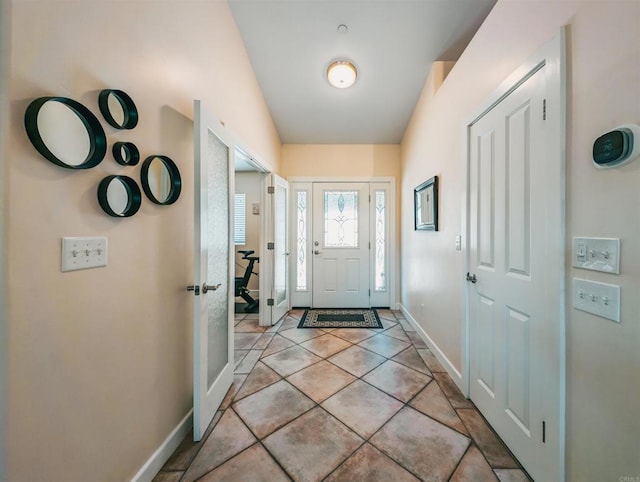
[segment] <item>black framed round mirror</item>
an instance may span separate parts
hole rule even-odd
[[[104,178],[99,184],[97,193],[98,201],[104,212],[113,217],[128,217],[132,216],[140,209],[141,203],[141,192],[135,180],[127,176],[112,175]]]
[[[106,153],[107,142],[105,133],[100,123],[91,111],[77,101],[64,97],[41,97],[31,102],[25,112],[24,122],[28,137],[35,148],[41,155],[54,164],[67,169],[88,169],[96,166],[102,161]]]
[[[113,156],[117,163],[122,165],[133,166],[139,164],[140,156],[138,148],[133,143],[129,142],[115,142],[112,148],[112,152]]]
[[[98,102],[101,113],[107,122],[113,127],[117,129],[132,129],[138,124],[138,113],[137,108],[131,97],[123,91],[115,89],[105,89],[100,92],[98,98]]]
[[[147,197],[154,203],[160,205],[169,205],[175,203],[179,197],[181,190],[181,179],[179,171],[175,163],[169,157],[161,155],[156,155],[146,158],[142,165],[141,176],[142,187]]]

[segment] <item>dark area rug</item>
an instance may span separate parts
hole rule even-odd
[[[302,317],[300,322],[297,327],[303,328],[383,328],[376,309],[307,309]]]

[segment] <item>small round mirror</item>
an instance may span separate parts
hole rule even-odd
[[[126,165],[133,166],[138,164],[140,157],[139,152],[137,148],[133,143],[127,142],[115,142],[112,148],[112,152],[113,156],[117,163],[122,165]]]
[[[39,153],[49,161],[59,166],[70,169],[87,169],[95,166],[101,162],[106,152],[106,136],[97,118],[83,105],[71,99],[62,97],[43,97],[35,100],[27,107],[25,114],[25,126],[29,139]]]
[[[181,190],[181,178],[177,166],[171,159],[166,156],[157,155],[148,157],[142,165],[141,178],[143,189],[148,198],[155,204],[164,205],[173,204],[179,197]]]
[[[98,99],[99,107],[102,114],[106,121],[113,127],[117,129],[132,129],[138,124],[138,111],[131,97],[121,90],[111,89],[105,89],[100,92]]]
[[[141,192],[136,182],[132,179],[126,176],[119,176],[113,175],[105,178],[101,181],[98,187],[98,201],[102,209],[109,215],[115,217],[129,217],[136,213],[139,209],[141,204]]]

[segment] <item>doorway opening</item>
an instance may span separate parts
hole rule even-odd
[[[234,160],[235,181],[234,192],[234,253],[233,258],[235,278],[234,305],[234,313],[258,314],[260,302],[260,258],[261,254],[263,197],[262,190],[266,173],[253,159],[236,146]]]

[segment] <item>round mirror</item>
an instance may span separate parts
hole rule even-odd
[[[140,158],[138,149],[133,143],[127,142],[115,142],[112,148],[112,153],[116,162],[122,165],[128,165],[133,166],[138,164]]]
[[[179,197],[181,190],[181,180],[179,171],[175,163],[169,158],[165,156],[158,155],[148,157],[144,162],[142,166],[141,179],[143,189],[148,198],[155,204],[164,205],[173,204]]]
[[[107,98],[107,109],[115,123],[119,126],[122,126],[125,122],[125,113],[124,108],[121,102],[115,93],[110,92]]]
[[[106,152],[106,138],[105,133],[96,117],[83,105],[71,99],[62,97],[43,97],[35,100],[29,105],[25,112],[25,126],[29,139],[39,153],[52,163],[65,168],[74,169],[86,169],[94,167],[102,161]]]
[[[129,217],[136,213],[139,209],[141,204],[141,192],[136,182],[132,179],[126,176],[119,176],[113,175],[105,178],[101,181],[98,187],[98,201],[102,209],[109,215],[115,217]]]
[[[138,119],[138,112],[134,102],[126,93],[120,90],[110,89],[105,89],[100,92],[98,100],[100,111],[107,122],[113,127],[117,129],[132,129],[137,125]]]

